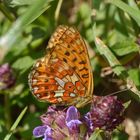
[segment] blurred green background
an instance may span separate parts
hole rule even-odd
[[[6,139],[17,140],[33,140],[32,132],[33,128],[41,123],[39,120],[39,116],[47,110],[48,104],[39,102],[34,98],[29,90],[28,81],[28,75],[35,60],[45,55],[45,51],[50,37],[58,25],[62,24],[76,27],[82,36],[88,44],[91,63],[93,69],[94,81],[94,95],[107,95],[119,91],[123,91],[116,95],[124,102],[131,100],[131,103],[126,112],[126,118],[122,129],[113,133],[112,138],[114,140],[139,140],[140,138],[140,85],[140,9],[140,0],[97,0],[73,0],[69,1],[63,0],[0,0],[0,64],[9,63],[14,70],[14,74],[16,78],[16,83],[12,88],[0,91],[0,139],[3,140],[7,134],[12,134]],[[28,107],[27,111],[21,118],[17,119],[19,115],[26,106]],[[20,123],[16,122],[16,126],[13,128],[14,132],[9,130],[12,125],[18,119]],[[100,43],[96,42],[99,38],[101,39]],[[123,93],[124,89],[129,89]],[[105,43],[107,47],[104,47]]]

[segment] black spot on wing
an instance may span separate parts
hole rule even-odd
[[[72,62],[74,62],[78,59],[76,57],[72,59]]]
[[[67,63],[67,61],[64,57],[63,60],[63,61]]]
[[[67,50],[65,53],[65,55],[70,56],[70,54]]]

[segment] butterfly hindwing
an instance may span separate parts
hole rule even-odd
[[[81,104],[83,104],[79,102],[83,102],[90,99],[87,99],[92,97],[92,86],[93,88],[92,77],[91,67],[90,65],[89,58],[86,46],[82,38],[77,30],[71,27],[63,26],[59,26],[56,30],[54,34],[52,36],[48,44],[46,56],[36,62],[29,77],[29,81],[32,92],[38,99],[45,101],[51,102],[51,103],[67,105]]]

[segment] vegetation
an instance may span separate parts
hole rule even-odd
[[[57,27],[59,25],[67,25],[76,27],[89,46],[89,52],[94,78],[94,95],[101,96],[116,94],[123,103],[131,101],[131,103],[126,110],[125,121],[122,125],[124,128],[119,128],[113,132],[111,136],[113,140],[128,140],[126,139],[136,140],[140,139],[140,112],[139,108],[140,96],[140,2],[137,0],[133,1],[125,0],[90,0],[86,1],[78,0],[67,1],[61,0],[0,0],[0,60],[1,68],[3,64],[8,63],[9,67],[5,68],[7,73],[3,80],[2,74],[4,73],[1,69],[0,72],[0,132],[0,139],[9,140],[34,140],[32,132],[35,127],[41,124],[39,117],[42,114],[47,111],[48,104],[36,100],[32,95],[28,85],[28,75],[35,61],[45,55],[47,44],[50,37]],[[102,139],[102,132],[98,131],[89,139]],[[81,109],[81,113],[86,111]],[[9,78],[7,82],[6,78]]]

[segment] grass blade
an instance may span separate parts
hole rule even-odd
[[[13,132],[16,128],[23,117],[27,110],[27,107],[25,107],[18,117],[17,119],[12,126],[9,133],[5,136],[4,140],[9,140],[11,136],[13,133]]]
[[[22,16],[18,18],[8,32],[7,34],[0,38],[0,46],[9,48],[10,47],[15,43],[22,33],[22,32],[25,28],[25,27],[31,23],[36,19],[51,6],[49,5],[52,0],[47,0],[49,1],[43,0],[39,1],[38,1],[34,4],[28,7],[27,11]]]
[[[124,1],[118,0],[109,0],[109,2],[113,4],[119,8],[126,12],[136,21],[139,26],[140,26],[140,10],[134,9],[136,8],[131,7],[123,2]]]
[[[106,46],[102,40],[97,37],[96,36],[95,30],[96,26],[93,26],[93,31],[95,44],[100,54],[104,56],[107,60],[110,66],[111,66],[114,73],[126,82],[126,85],[128,89],[129,89],[136,94],[139,98],[140,101],[140,91],[139,91],[134,83],[133,79],[130,78],[130,76],[125,68],[125,67],[122,66],[120,62],[119,62],[115,56],[111,51],[108,46]]]

